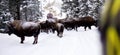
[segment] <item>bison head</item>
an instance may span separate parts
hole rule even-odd
[[[11,22],[7,22],[6,25],[6,34],[7,32],[10,36],[12,34],[14,30]]]

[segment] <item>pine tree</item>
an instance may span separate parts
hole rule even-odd
[[[78,17],[91,16],[95,18],[96,19],[98,19],[100,16],[100,12],[104,2],[104,0],[62,0],[63,2],[62,6],[63,4],[62,10],[64,13],[65,11],[67,15],[68,14],[69,17]]]
[[[20,20],[20,8],[21,2],[24,0],[9,0],[9,9],[11,13],[14,18],[14,19],[19,20]]]
[[[21,6],[21,11],[20,9],[21,13],[21,18],[23,18],[28,21],[29,20],[36,20],[40,18],[41,16],[41,11],[39,10],[40,6],[39,8],[40,2],[37,0],[27,0],[23,1],[23,4]]]
[[[9,10],[8,4],[8,0],[0,0],[0,28],[4,28],[5,26],[4,21],[10,20],[10,15],[11,17]]]
[[[37,0],[9,0],[9,9],[11,13],[14,18],[14,19],[21,20],[28,20],[26,21],[31,20],[38,19],[39,15],[40,17],[39,5],[39,1]]]

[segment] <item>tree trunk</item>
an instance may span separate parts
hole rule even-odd
[[[14,19],[19,20],[20,20],[20,1],[18,0],[17,3],[17,17]]]
[[[20,20],[20,4],[22,0],[9,0],[9,8],[10,12],[14,18],[16,20]]]

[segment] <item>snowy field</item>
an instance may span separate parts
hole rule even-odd
[[[51,34],[41,33],[40,33],[39,37],[38,44],[34,45],[32,43],[34,39],[33,37],[26,37],[26,41],[25,39],[24,44],[20,44],[19,41],[20,43],[20,38],[15,36],[16,35],[11,34],[13,35],[10,36],[6,34],[1,34],[0,32],[0,55],[101,55],[101,46],[99,34],[97,30],[98,29],[93,26],[92,27],[92,30],[87,29],[87,31],[84,31],[83,27],[81,27],[77,30],[80,30],[77,32],[73,30],[69,31],[66,31],[65,29],[64,33],[63,38],[60,38],[56,36],[56,32],[55,34],[49,33]]]

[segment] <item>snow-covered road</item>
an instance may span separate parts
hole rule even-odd
[[[55,34],[49,33],[51,34],[41,33],[40,33],[39,37],[38,44],[34,45],[32,43],[34,39],[33,37],[26,37],[26,39],[24,43],[25,44],[20,44],[19,41],[20,43],[20,38],[15,36],[15,35],[8,36],[7,34],[1,34],[0,32],[0,55],[101,55],[101,46],[99,34],[97,30],[98,29],[93,26],[92,27],[92,30],[87,29],[87,31],[84,31],[83,27],[80,27],[78,32],[74,31],[75,30],[69,31],[67,31],[65,30],[63,38],[60,38],[56,36],[56,32]]]

